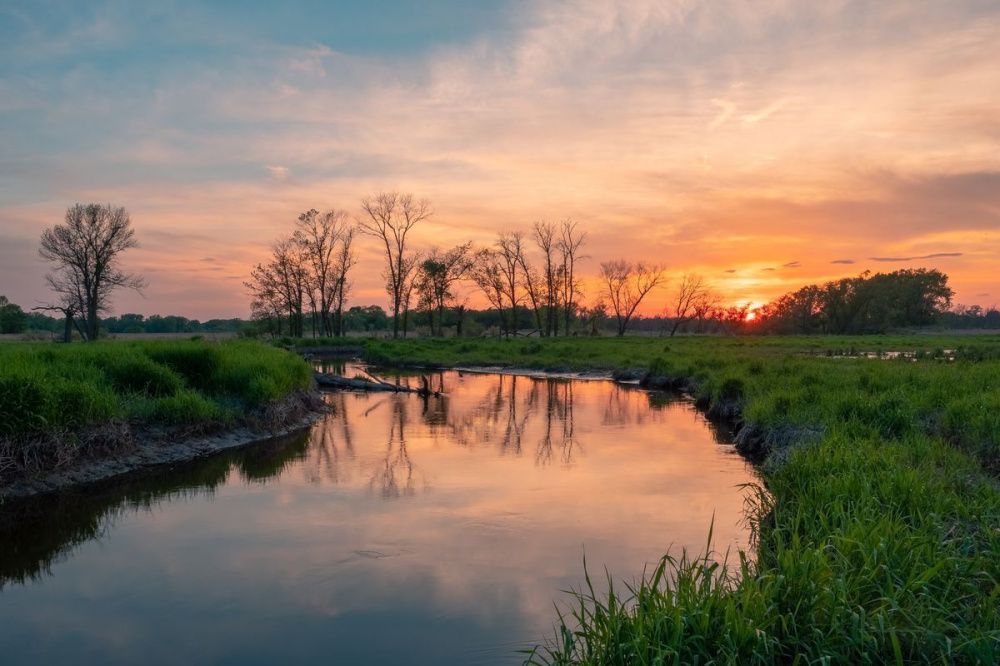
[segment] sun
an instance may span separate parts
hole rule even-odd
[[[755,321],[757,317],[757,313],[754,311],[748,311],[745,317],[745,321],[747,322],[751,322]]]

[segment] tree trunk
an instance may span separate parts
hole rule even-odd
[[[92,299],[87,305],[88,310],[86,323],[87,337],[88,341],[93,341],[97,339],[98,335],[98,329],[99,325],[97,315],[97,303],[96,299]]]

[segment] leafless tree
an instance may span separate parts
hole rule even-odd
[[[455,298],[454,285],[464,278],[471,268],[470,253],[472,243],[465,243],[443,252],[435,248],[420,264],[416,281],[416,288],[420,296],[420,301],[431,315],[431,334],[443,335],[443,316],[446,305]],[[435,311],[437,316],[437,327],[435,331]]]
[[[334,334],[339,337],[344,336],[343,319],[343,313],[347,295],[349,291],[348,274],[350,270],[356,263],[356,256],[353,250],[353,243],[356,231],[354,227],[346,227],[341,235],[340,242],[334,265],[333,296],[329,299],[333,303],[334,313]]]
[[[419,267],[422,257],[419,253],[408,253],[404,255],[403,260],[399,266],[401,282],[400,288],[401,290],[400,301],[402,312],[401,316],[402,324],[402,334],[405,339],[408,330],[409,318],[413,294],[415,290]]]
[[[538,270],[530,263],[525,250],[522,233],[517,232],[508,235],[509,246],[521,269],[521,284],[530,303],[535,320],[536,329],[540,335],[545,335],[547,331],[543,330],[542,313],[547,297],[545,290],[544,276],[539,274]]]
[[[558,284],[559,272],[559,267],[556,255],[558,250],[557,228],[555,224],[547,221],[536,221],[533,226],[533,235],[535,242],[542,254],[542,269],[544,285],[545,324],[544,335],[549,336],[557,335],[559,317],[557,311],[561,291]]]
[[[82,317],[84,325],[82,331],[86,340],[96,340],[99,334],[99,314],[109,309],[111,296],[115,289],[122,287],[140,290],[146,285],[142,277],[124,271],[120,265],[120,256],[124,251],[138,246],[129,215],[125,208],[92,203],[88,204],[76,204],[67,209],[64,223],[55,225],[42,232],[39,254],[45,259],[54,263],[56,268],[46,276],[47,284],[59,297],[59,303],[47,307],[58,309],[66,314],[69,320],[74,316]]]
[[[430,203],[426,200],[415,200],[412,194],[387,193],[384,192],[362,199],[362,207],[365,215],[358,223],[358,227],[361,232],[378,239],[384,246],[386,261],[386,288],[391,300],[393,313],[393,338],[398,337],[400,326],[400,315],[404,305],[403,300],[407,285],[408,274],[404,270],[407,259],[407,236],[414,226],[431,215]]]
[[[505,301],[504,274],[503,263],[497,251],[492,248],[483,248],[476,252],[473,259],[470,276],[475,284],[483,293],[492,307],[496,308],[501,320],[501,332],[509,334],[510,328],[504,313]]]
[[[673,320],[669,336],[673,337],[681,326],[694,319],[703,318],[713,304],[713,299],[711,291],[702,276],[692,273],[688,273],[683,276],[679,284],[673,300],[666,314]]]
[[[347,212],[335,209],[322,213],[315,209],[311,209],[299,216],[293,238],[302,247],[302,255],[309,267],[307,295],[311,305],[314,332],[318,322],[321,335],[332,335],[333,323],[331,319],[332,302],[337,294],[336,284],[335,259],[338,246],[347,229]]]
[[[301,337],[304,332],[303,304],[308,290],[309,277],[302,251],[302,246],[289,237],[278,242],[272,247],[272,259],[267,264],[257,264],[251,272],[250,280],[244,283],[252,295],[252,308],[255,318],[266,318],[280,313],[288,319],[290,336]]]
[[[663,282],[663,271],[661,267],[619,259],[601,263],[601,277],[604,284],[604,293],[610,301],[617,323],[617,336],[623,336],[635,312],[646,295]]]
[[[576,262],[584,258],[580,253],[581,249],[587,238],[587,234],[578,230],[578,224],[568,219],[563,221],[561,228],[561,235],[558,241],[558,246],[562,256],[562,265],[560,269],[562,290],[562,300],[564,319],[564,334],[569,335],[571,322],[575,306],[575,299],[580,293],[580,286],[576,273]]]
[[[510,308],[510,325],[508,329],[508,334],[516,334],[517,328],[517,308],[523,297],[521,286],[523,282],[520,277],[519,273],[521,266],[523,233],[519,232],[504,232],[499,234],[495,245],[496,255],[498,257],[502,278],[501,282],[504,295]]]

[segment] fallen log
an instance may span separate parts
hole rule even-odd
[[[372,391],[379,391],[413,393],[424,396],[439,395],[438,391],[434,392],[429,389],[429,382],[423,377],[423,388],[417,388],[399,385],[375,379],[348,378],[330,373],[315,372],[314,376],[317,383],[321,388]]]

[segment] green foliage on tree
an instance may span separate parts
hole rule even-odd
[[[864,273],[860,276],[829,282],[823,285],[808,285],[762,307],[758,312],[758,327],[761,332],[786,333],[818,333],[851,334],[882,333],[894,329],[932,324],[949,308],[953,292],[947,284],[948,276],[934,269],[905,269],[887,273]]]
[[[0,333],[7,334],[14,334],[23,332],[27,324],[27,316],[21,307],[10,302],[6,296],[0,295]]]

